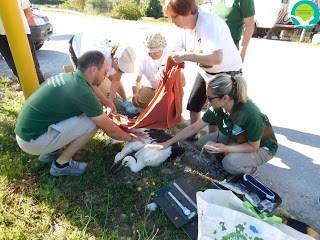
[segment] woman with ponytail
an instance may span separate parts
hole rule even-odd
[[[208,83],[206,91],[208,101],[211,106],[200,120],[185,128],[172,138],[163,143],[153,145],[152,147],[160,148],[165,148],[180,140],[182,140],[194,134],[207,125],[215,125],[218,130],[203,137],[196,143],[198,147],[203,148],[208,152],[218,156],[222,156],[222,163],[225,170],[231,174],[238,174],[247,173],[256,175],[257,167],[269,161],[276,153],[278,146],[272,127],[268,119],[252,101],[247,97],[247,88],[245,80],[240,75],[232,76],[225,74],[217,74]]]

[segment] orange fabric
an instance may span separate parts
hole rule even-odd
[[[181,121],[182,107],[183,89],[183,85],[181,77],[181,69],[184,68],[184,63],[177,64],[169,57],[166,64],[166,68],[164,73],[164,77],[159,83],[154,96],[149,104],[140,114],[137,119],[129,121],[129,123],[125,125],[121,125],[121,127],[129,129],[137,128],[141,128],[160,129],[170,128],[174,126]]]

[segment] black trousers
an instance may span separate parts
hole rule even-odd
[[[198,73],[196,77],[195,81],[190,94],[187,105],[187,110],[191,111],[192,112],[201,112],[201,110],[205,103],[207,99],[206,94],[206,83],[203,77]],[[223,73],[229,74],[233,76],[237,74],[241,74],[241,70],[237,71],[223,72]],[[213,76],[218,74],[220,73],[207,73]]]
[[[0,35],[0,52],[3,57],[10,68],[16,77],[17,77],[19,82],[20,82],[19,79],[15,64],[13,58],[8,42],[6,35]],[[27,36],[30,48],[35,66],[36,71],[38,78],[38,80],[40,84],[45,81],[42,73],[40,69],[40,67],[37,56],[36,55],[36,50],[32,41],[31,36],[30,34],[27,34]]]

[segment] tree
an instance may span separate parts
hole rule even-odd
[[[145,0],[144,6],[143,9],[143,14],[148,17],[153,17],[157,19],[163,16],[162,7],[159,1],[160,0]]]
[[[122,0],[116,4],[113,8],[111,14],[112,17],[120,19],[135,20],[137,20],[141,18],[141,13],[139,7],[134,0]]]

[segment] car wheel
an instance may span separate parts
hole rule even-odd
[[[38,50],[42,47],[44,43],[39,43],[35,44],[35,49]]]

